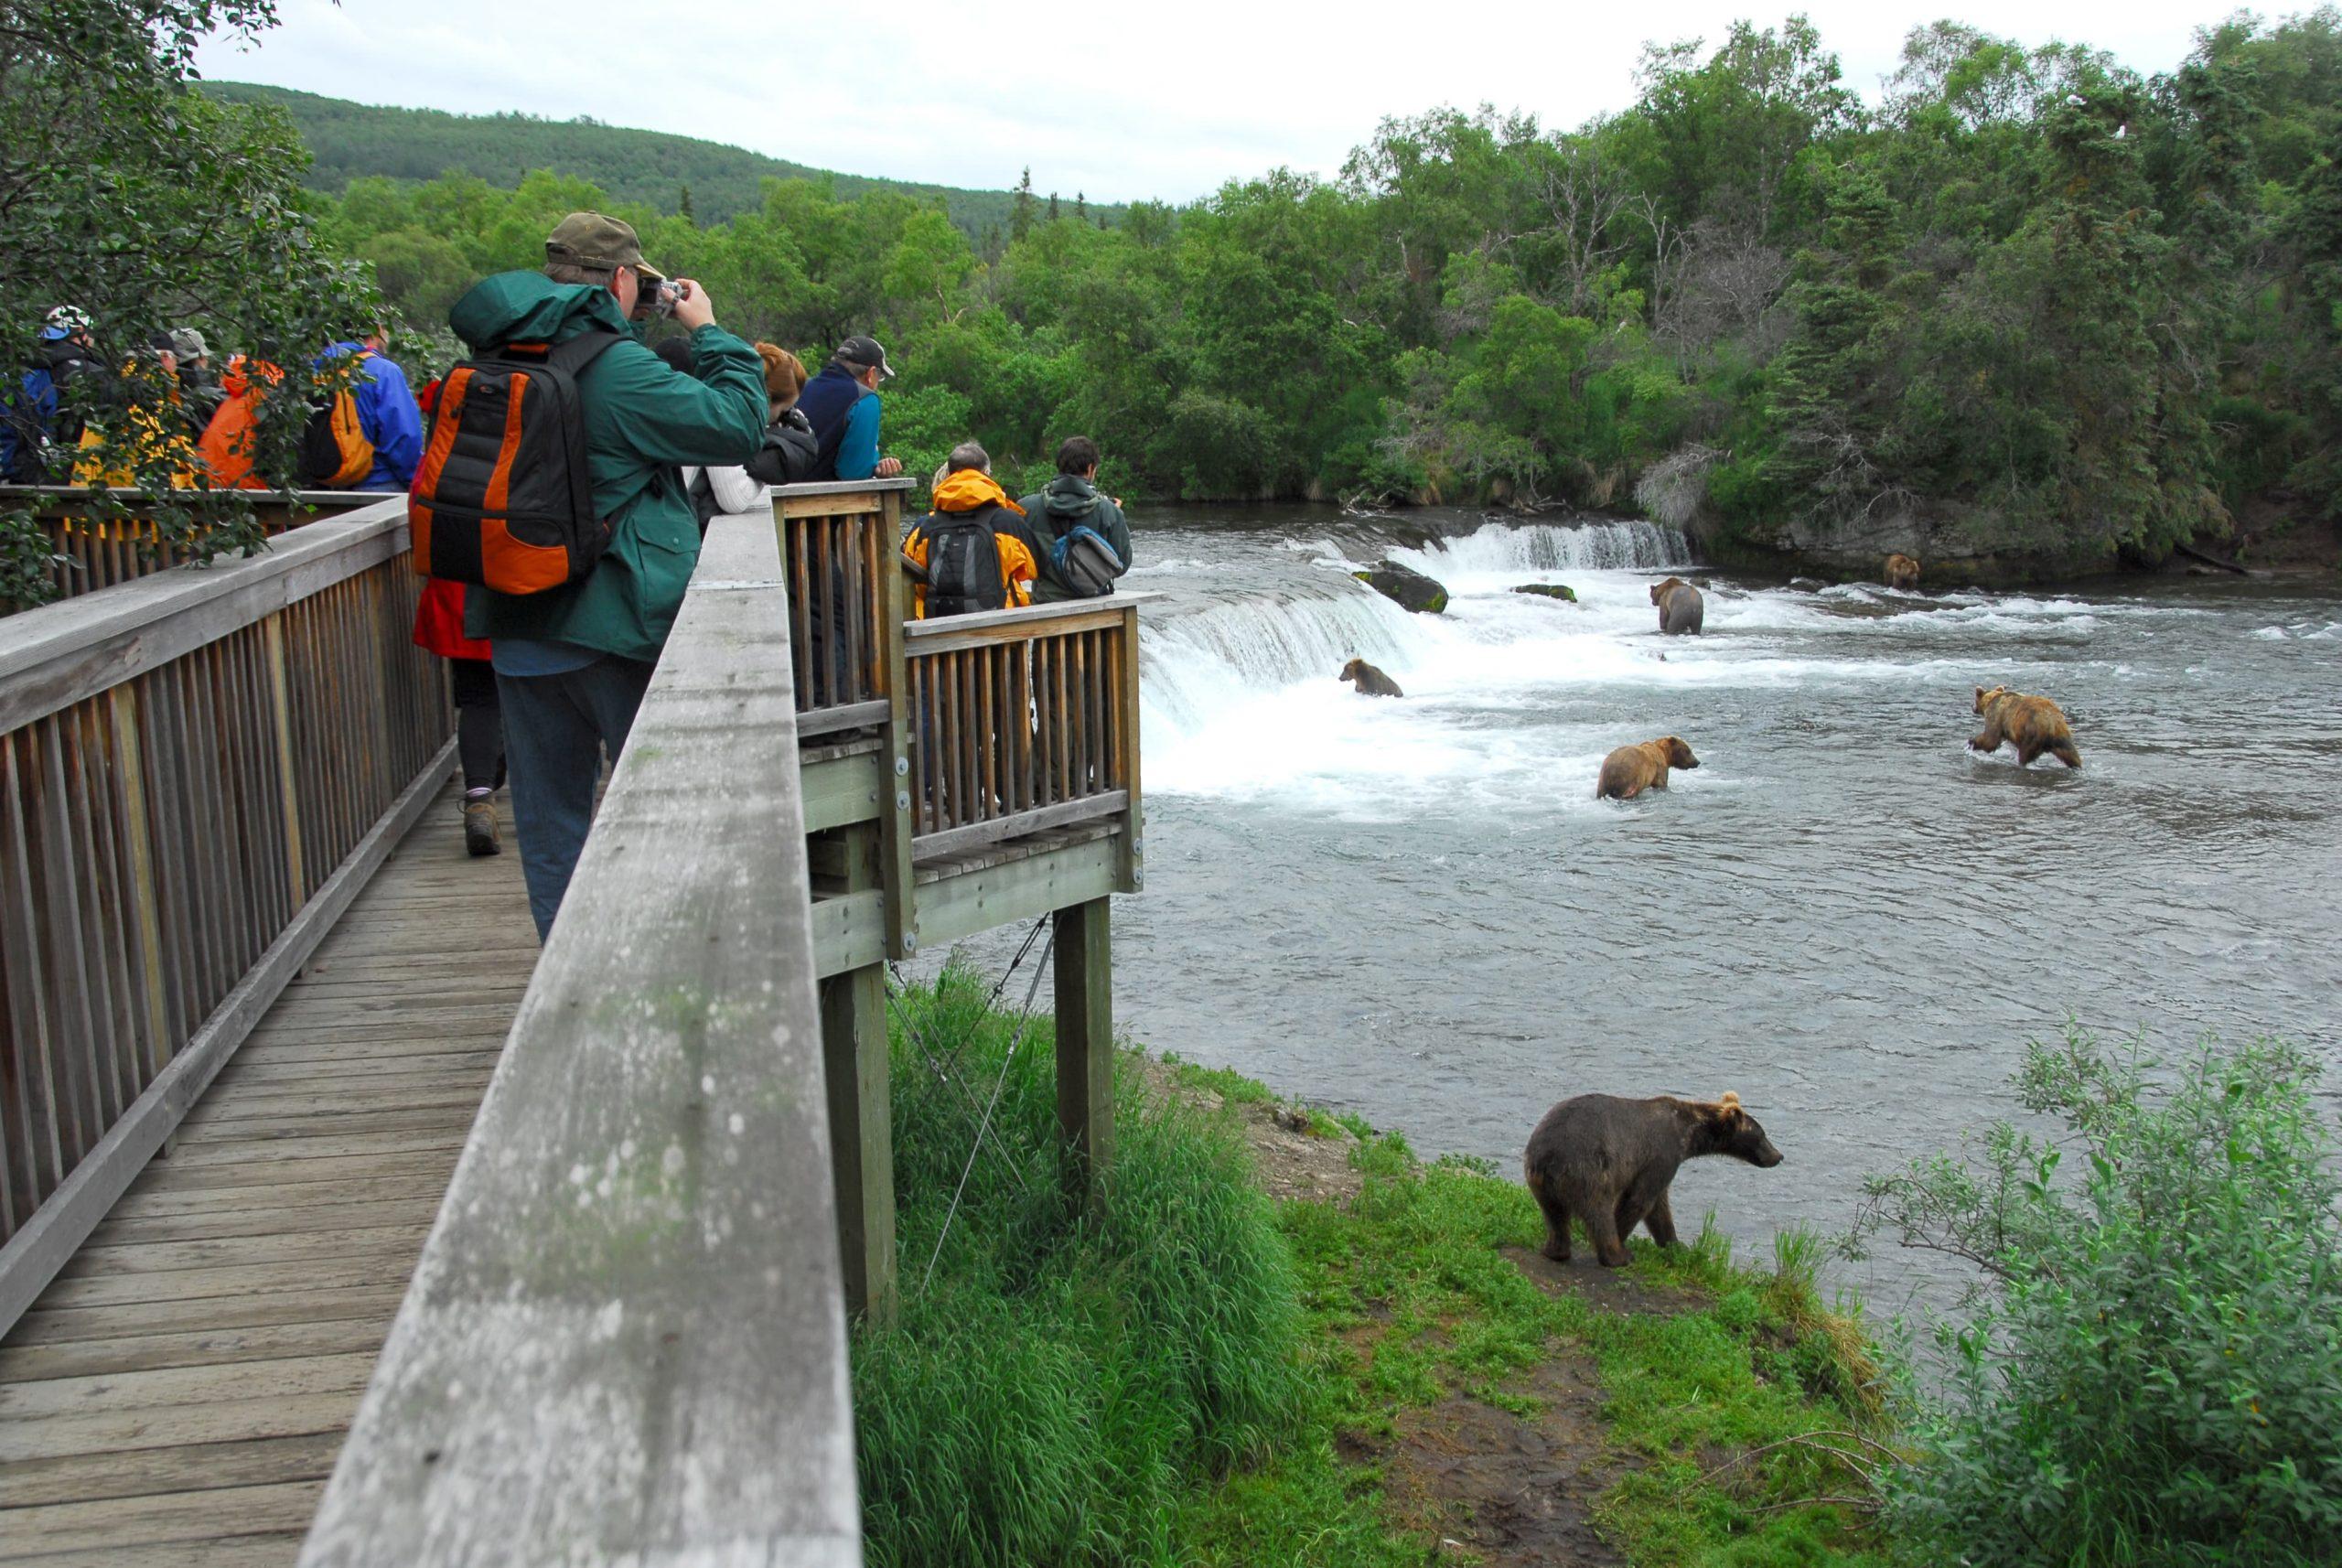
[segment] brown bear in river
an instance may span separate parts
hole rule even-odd
[[[1920,577],[1920,566],[1918,562],[1907,554],[1896,553],[1887,555],[1884,564],[1884,578],[1887,586],[1896,591],[1910,591],[1916,589]]]
[[[1558,1262],[1571,1258],[1570,1221],[1573,1215],[1584,1225],[1600,1264],[1615,1267],[1629,1262],[1625,1239],[1639,1222],[1661,1247],[1674,1246],[1677,1237],[1669,1200],[1669,1188],[1683,1160],[1716,1154],[1728,1155],[1765,1169],[1781,1163],[1782,1155],[1730,1091],[1714,1103],[1663,1097],[1635,1101],[1595,1093],[1563,1101],[1545,1114],[1528,1141],[1524,1155],[1525,1181],[1545,1216],[1549,1232],[1542,1255]]]
[[[2024,768],[2044,753],[2054,756],[2070,768],[2078,768],[2082,763],[2062,711],[2047,698],[2014,693],[2003,685],[1989,690],[1975,688],[1974,712],[1984,716],[1984,729],[1967,743],[1971,748],[1982,753],[1996,751],[2005,739],[2017,747],[2019,766]]]
[[[1650,588],[1650,602],[1660,609],[1660,626],[1663,635],[1701,634],[1703,623],[1703,599],[1699,590],[1680,578],[1671,576]]]
[[[1394,681],[1378,668],[1359,658],[1351,658],[1338,675],[1338,680],[1354,682],[1354,689],[1358,694],[1372,696],[1403,697],[1403,692]]]
[[[1614,749],[1606,757],[1598,778],[1596,798],[1632,799],[1647,789],[1666,789],[1670,767],[1687,769],[1698,768],[1699,763],[1685,741],[1672,736]]]

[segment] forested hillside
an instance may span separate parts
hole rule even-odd
[[[591,180],[616,199],[676,214],[685,200],[699,221],[720,223],[760,205],[762,182],[768,178],[831,178],[839,196],[851,199],[869,190],[892,190],[929,202],[939,201],[979,246],[1006,234],[1013,193],[961,189],[824,171],[735,146],[683,136],[611,125],[595,120],[551,121],[522,114],[464,115],[427,110],[374,106],[271,86],[212,81],[201,91],[225,102],[277,106],[288,114],[315,159],[306,182],[311,189],[338,195],[354,177],[382,177],[418,181],[461,171],[509,188],[532,170],[544,169]]]
[[[725,323],[816,355],[851,330],[877,330],[904,371],[887,396],[888,444],[922,465],[968,432],[1011,462],[1036,460],[1069,430],[1099,436],[1120,485],[1166,498],[1348,497],[1639,506],[1700,530],[1711,550],[1868,571],[1888,548],[2009,573],[2070,573],[2228,540],[2236,521],[2329,532],[2342,504],[2342,23],[2332,7],[2273,25],[2241,16],[2209,27],[2180,70],[2145,80],[2082,45],[2030,48],[1950,23],[1915,31],[1881,104],[1866,107],[1804,20],[1647,50],[1631,109],[1573,129],[1450,109],[1384,124],[1330,182],[1271,171],[1183,209],[1140,203],[1112,227],[1012,206],[1004,253],[989,263],[935,204],[882,188],[850,196],[804,181],[775,181],[728,223],[706,227],[629,202],[654,261],[706,280]],[[520,182],[352,180],[323,231],[368,262],[410,320],[432,323],[480,272],[536,263],[541,237],[562,210],[618,195],[540,173]]]

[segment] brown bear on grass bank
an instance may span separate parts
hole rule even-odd
[[[1556,1104],[1535,1127],[1524,1152],[1525,1181],[1543,1213],[1549,1230],[1542,1255],[1558,1262],[1571,1259],[1570,1221],[1573,1215],[1584,1225],[1600,1264],[1616,1268],[1629,1261],[1624,1239],[1640,1223],[1661,1247],[1672,1247],[1677,1240],[1668,1190],[1683,1160],[1723,1153],[1765,1169],[1779,1164],[1782,1158],[1757,1122],[1742,1109],[1736,1094],[1726,1092],[1718,1102],[1697,1102],[1669,1097],[1631,1100],[1599,1094],[1579,1096]]]
[[[1686,743],[1678,737],[1670,736],[1614,749],[1606,757],[1598,777],[1596,799],[1632,799],[1647,789],[1666,789],[1670,767],[1687,769],[1698,768],[1698,761]]]
[[[1897,591],[1909,591],[1916,588],[1919,581],[1921,569],[1918,562],[1907,554],[1896,553],[1887,555],[1884,564],[1884,576],[1886,585]]]
[[[1338,680],[1353,682],[1357,694],[1373,696],[1403,697],[1403,692],[1394,681],[1378,668],[1359,658],[1351,658],[1338,675]]]
[[[2044,753],[2055,756],[2069,768],[2078,768],[2082,763],[2062,711],[2048,698],[2014,693],[2003,685],[1989,690],[1975,688],[1974,712],[1984,716],[1984,729],[1967,743],[1971,748],[1982,753],[1994,752],[2005,740],[2017,746],[2019,766],[2024,768]]]
[[[1681,578],[1671,576],[1650,588],[1651,604],[1659,607],[1660,630],[1667,635],[1702,633],[1703,622],[1703,599],[1699,590]]]

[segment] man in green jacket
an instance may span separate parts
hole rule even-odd
[[[1087,436],[1073,435],[1061,442],[1057,456],[1058,474],[1042,491],[1021,499],[1024,516],[1016,521],[1039,571],[1031,596],[1034,604],[1047,604],[1084,596],[1055,565],[1054,543],[1072,528],[1086,524],[1108,542],[1126,570],[1133,557],[1129,525],[1118,502],[1097,490],[1094,482],[1101,455],[1096,443]]]
[[[544,271],[500,273],[479,283],[450,310],[450,326],[477,355],[516,342],[561,342],[593,330],[622,337],[578,373],[595,510],[612,528],[608,546],[590,575],[561,587],[520,596],[475,586],[467,595],[467,635],[492,639],[515,825],[540,940],[549,933],[589,830],[603,757],[618,757],[678,612],[700,551],[700,532],[677,466],[738,465],[757,451],[767,414],[762,360],[751,346],[716,328],[704,289],[679,279],[672,317],[691,333],[694,372],[680,375],[635,338],[630,322],[665,279],[643,261],[635,231],[622,220],[590,212],[569,214],[548,239]]]

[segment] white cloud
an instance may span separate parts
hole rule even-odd
[[[1565,126],[1634,101],[1633,70],[1644,41],[1721,38],[1743,5],[1561,8],[1456,0],[1447,4],[1280,7],[1211,0],[1145,7],[1028,0],[981,8],[911,0],[855,13],[837,5],[664,6],[570,0],[557,9],[514,0],[472,0],[461,8],[394,0],[284,0],[283,25],[249,53],[215,42],[199,55],[204,73],[376,102],[475,113],[518,111],[674,132],[736,145],[820,167],[967,187],[1006,188],[1028,164],[1037,189],[1108,200],[1189,199],[1280,165],[1330,177],[1382,117],[1488,102]],[[2165,8],[2079,0],[1968,0],[1957,13],[1968,24],[2033,45],[2056,38],[2105,48],[2142,72],[2171,70],[2221,6],[2191,20]],[[1804,6],[1855,89],[1872,96],[1909,29],[1943,14],[1940,0],[1900,6],[1822,0]]]

